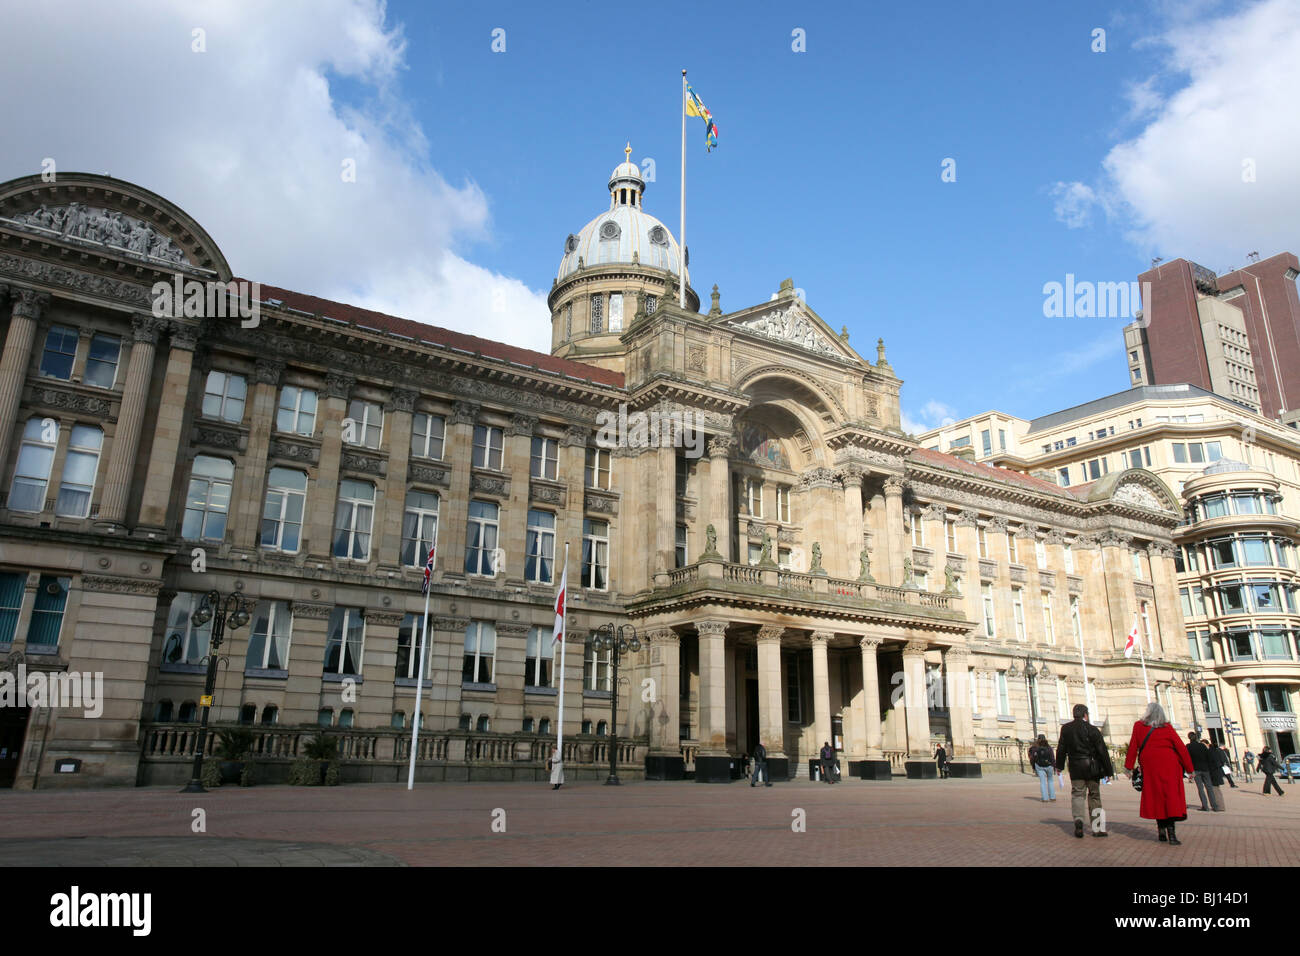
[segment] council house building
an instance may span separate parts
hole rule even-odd
[[[267,285],[257,286],[254,321],[234,307],[159,310],[156,289],[240,279],[204,228],[175,203],[135,184],[87,173],[0,183],[0,669],[103,674],[103,710],[0,706],[0,785],[32,788],[184,783],[189,777],[214,624],[194,621],[207,595],[248,608],[248,624],[224,630],[210,723],[253,730],[259,781],[276,782],[317,733],[339,736],[343,781],[398,780],[405,775],[419,681],[423,720],[416,774],[422,779],[544,779],[563,681],[565,769],[601,779],[612,755],[626,776],[731,780],[759,740],[767,747],[774,779],[806,777],[823,741],[837,747],[847,776],[933,775],[935,747],[949,747],[957,776],[1018,768],[1033,732],[1055,733],[1081,701],[1112,743],[1123,743],[1146,700],[1138,656],[1121,652],[1136,619],[1150,679],[1168,682],[1189,659],[1173,561],[1179,498],[1141,462],[1078,488],[924,447],[900,430],[900,379],[879,340],[861,354],[783,280],[773,298],[727,312],[716,287],[703,307],[672,231],[642,207],[647,183],[627,160],[594,189],[586,226],[555,239],[559,266],[550,295],[552,353],[544,354]],[[616,660],[586,638],[604,624],[633,627],[641,646]],[[565,666],[552,642],[554,603],[567,545],[569,603]],[[426,672],[419,673],[423,563],[435,543]],[[615,415],[645,427],[601,431]]]

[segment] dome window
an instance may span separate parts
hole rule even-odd
[[[611,220],[602,224],[600,232],[600,236],[602,240],[617,239],[620,237],[620,231],[618,225]]]
[[[617,261],[620,235],[620,230],[616,222],[606,221],[601,225],[599,233],[600,237],[598,262],[603,262]]]
[[[571,254],[577,250],[579,241],[577,235],[570,234],[567,238],[565,244],[565,250],[566,254]]]
[[[649,231],[649,238],[652,243],[666,246],[668,241],[666,230],[661,226],[656,225]]]

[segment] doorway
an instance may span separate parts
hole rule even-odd
[[[29,715],[31,708],[0,707],[0,788],[12,788],[18,772],[19,759],[22,752]]]

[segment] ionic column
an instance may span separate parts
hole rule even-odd
[[[51,299],[49,294],[28,289],[3,287],[0,291],[8,290],[12,296],[11,320],[0,360],[0,465],[6,465],[17,412],[27,371],[31,360],[32,344],[37,323]]]
[[[830,739],[831,727],[828,669],[828,643],[834,633],[827,631],[813,631],[810,636],[813,664],[813,689],[815,728],[818,749]]]
[[[778,757],[784,759],[784,728],[781,676],[781,638],[784,628],[775,624],[760,627],[757,639],[758,656],[759,708],[759,736],[770,758]]]
[[[162,394],[158,406],[146,482],[141,502],[138,526],[155,531],[165,531],[169,505],[173,497],[176,465],[187,413],[187,401],[193,367],[194,353],[200,331],[198,326],[172,320],[169,327],[171,341]]]
[[[880,638],[864,637],[859,640],[863,674],[863,695],[864,699],[866,755],[869,759],[883,757],[883,748],[882,724],[880,713],[879,686],[877,663],[877,651],[882,642]]]
[[[914,757],[929,757],[930,731],[928,713],[928,698],[925,677],[925,654],[928,644],[922,640],[907,642],[903,650],[904,673],[904,689],[906,704],[906,720],[908,736],[908,755]]]
[[[147,314],[139,313],[132,318],[133,339],[118,417],[104,482],[104,490],[99,509],[100,522],[107,526],[123,526],[129,498],[131,479],[139,449],[139,440],[145,413],[158,336],[167,327],[164,321]]]
[[[681,757],[680,736],[680,638],[671,628],[662,628],[648,632],[651,651],[651,669],[656,678],[656,695],[661,707],[651,720],[650,749],[653,754],[675,758]]]
[[[321,435],[321,446],[317,478],[314,488],[310,487],[308,507],[311,515],[304,548],[309,547],[311,556],[328,559],[332,554],[333,527],[338,495],[339,473],[342,455],[343,437],[343,422],[347,414],[348,397],[355,383],[354,376],[329,371],[326,376],[325,400],[319,403]]]
[[[861,466],[854,464],[847,464],[842,471],[844,495],[845,537],[845,551],[847,566],[846,577],[854,578],[858,577],[860,565],[860,554],[864,547],[863,540],[863,519],[864,515],[862,493],[864,474]]]
[[[705,525],[713,524],[716,532],[717,550],[725,561],[738,560],[731,554],[732,534],[732,519],[729,497],[730,481],[729,457],[736,440],[730,436],[719,436],[708,439],[709,459],[708,495],[703,495],[706,504]]]
[[[698,737],[701,755],[727,755],[726,744],[727,723],[725,634],[727,625],[725,621],[702,621],[697,623],[699,655],[700,692],[698,709],[700,722]]]
[[[904,557],[903,544],[905,529],[903,518],[903,498],[904,483],[902,479],[891,475],[884,482],[886,505],[886,526],[885,533],[889,566],[887,576],[879,576],[895,587],[903,586],[904,571],[903,564]]]
[[[236,468],[236,484],[244,490],[231,505],[234,547],[251,550],[258,547],[264,502],[263,490],[266,482],[270,440],[276,417],[278,388],[285,364],[278,360],[261,358],[256,361],[253,387],[248,401],[251,411],[248,443],[244,457]]]

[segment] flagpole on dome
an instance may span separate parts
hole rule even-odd
[[[686,286],[685,271],[686,240],[685,227],[685,201],[686,155],[687,77],[687,70],[682,68],[681,143],[680,217],[679,230],[679,307],[685,310],[685,290]]]
[[[431,541],[425,565],[422,584],[425,600],[421,631],[421,640],[419,662],[416,678],[416,693],[414,713],[412,724],[412,734],[408,773],[408,790],[413,789],[416,758],[418,747],[418,736],[421,720],[421,694],[425,672],[427,648],[431,575],[435,563],[436,545]]]

